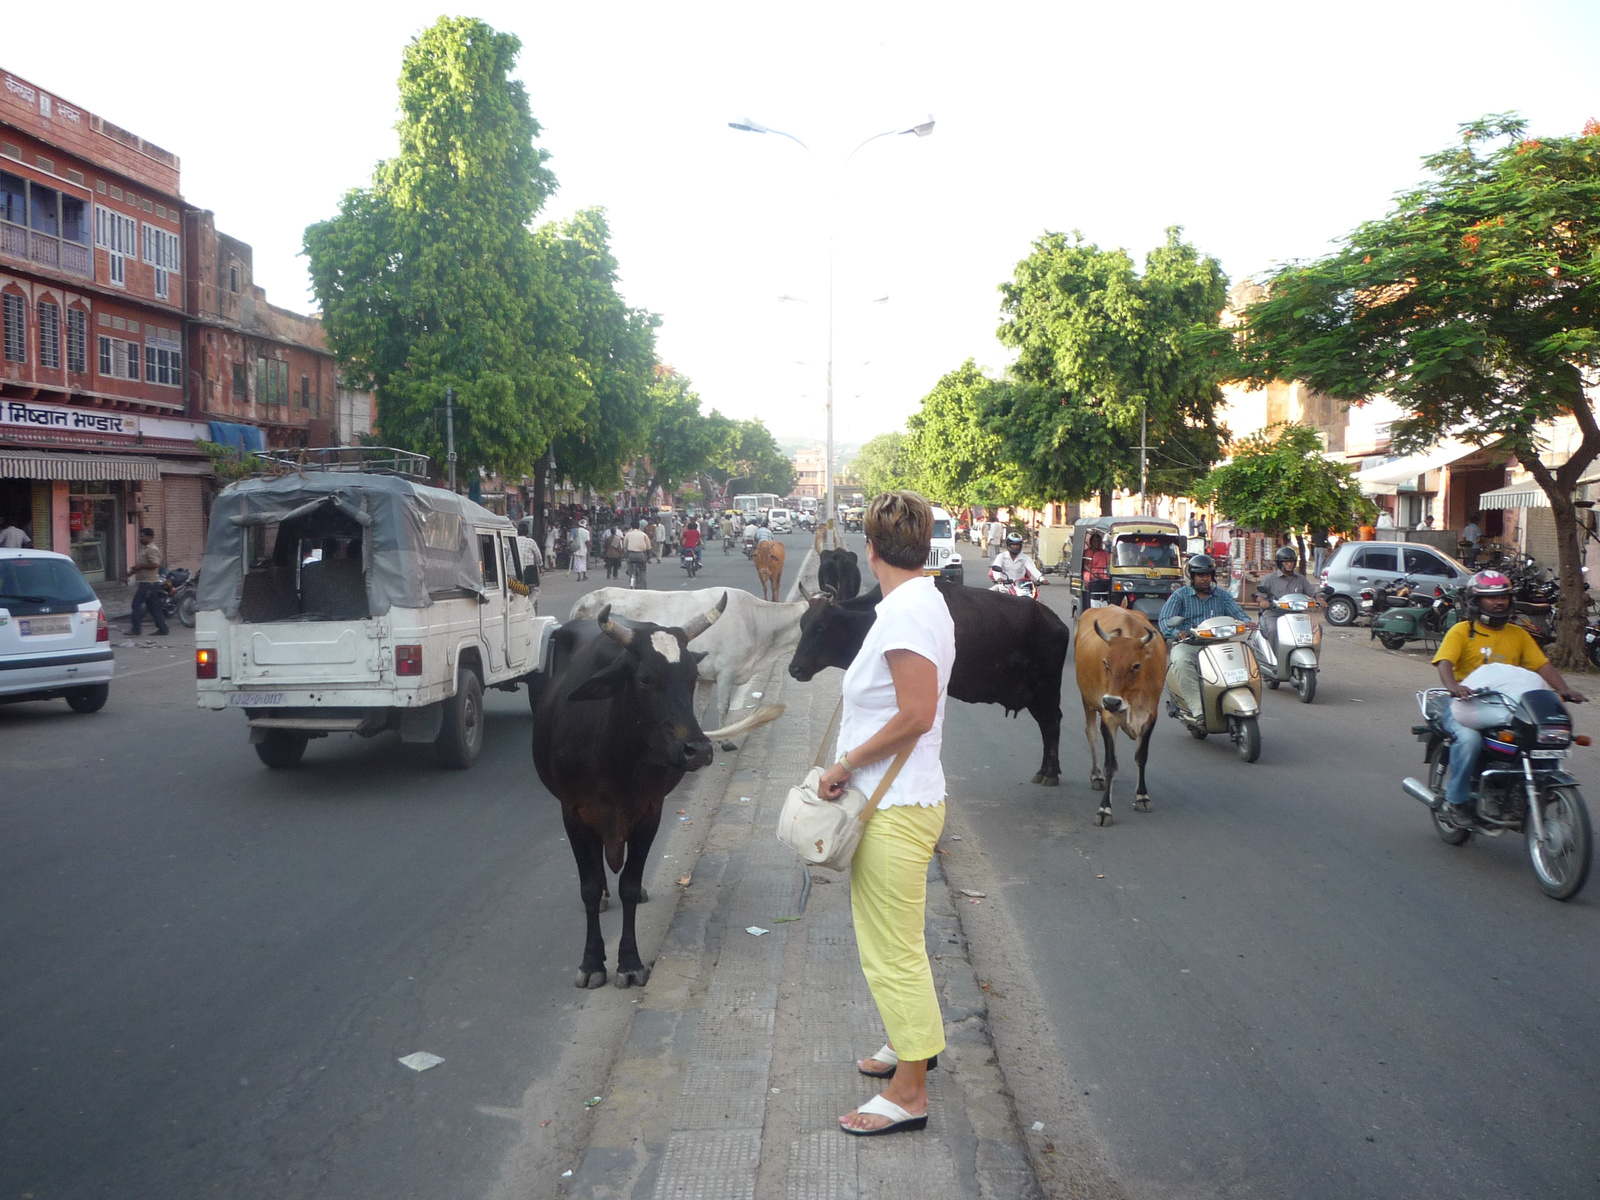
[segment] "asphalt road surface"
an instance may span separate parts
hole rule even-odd
[[[1133,774],[1118,782],[1113,826],[1098,829],[1080,703],[1068,663],[1060,788],[1029,785],[1039,755],[1038,732],[1026,715],[1007,721],[997,708],[950,704],[944,758],[966,843],[945,842],[989,894],[1015,929],[1018,962],[999,964],[972,929],[974,963],[1017,969],[1062,1058],[1044,1065],[1025,1043],[1001,1055],[1027,1125],[1033,1073],[1067,1091],[1124,1189],[1138,1197],[1494,1197],[1589,1198],[1600,1194],[1600,879],[1569,904],[1549,900],[1536,887],[1520,836],[1450,848],[1434,834],[1426,809],[1399,791],[1402,775],[1422,775],[1414,693],[1434,680],[1425,659],[1370,649],[1365,628],[1325,638],[1321,688],[1307,707],[1288,688],[1264,694],[1263,755],[1253,766],[1241,762],[1225,737],[1196,742],[1164,715],[1149,754],[1153,813],[1132,812]],[[1600,802],[1600,750],[1576,750],[1571,762],[1592,803]],[[1574,710],[1579,731],[1596,732],[1597,704]],[[1131,769],[1132,743],[1122,739],[1121,761]],[[1043,592],[1059,608],[1064,588]],[[1592,676],[1576,686],[1600,695]]]
[[[486,742],[480,763],[465,773],[437,768],[430,747],[340,736],[312,742],[302,769],[272,773],[257,761],[238,713],[199,711],[193,702],[192,635],[174,623],[174,637],[118,652],[118,678],[102,713],[79,717],[61,703],[0,706],[0,1198],[98,1199],[128,1197],[443,1197],[486,1195],[520,1168],[506,1161],[522,1128],[518,1113],[556,1087],[564,1053],[587,1033],[572,976],[583,945],[583,916],[558,806],[531,769],[527,693],[488,692]],[[758,587],[751,563],[716,546],[695,586]],[[578,593],[605,583],[599,568],[585,585],[551,572],[540,609],[563,618]],[[420,1049],[444,1056],[446,1066],[416,1075],[395,1060]],[[674,561],[650,567],[654,587],[689,586],[687,575]],[[785,538],[796,573],[811,537]],[[602,918],[614,944],[620,913]],[[670,846],[672,830],[663,830],[652,859]]]

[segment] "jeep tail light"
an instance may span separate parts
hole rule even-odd
[[[422,647],[418,645],[399,645],[395,651],[397,676],[422,676]]]
[[[217,651],[213,648],[197,648],[195,658],[197,679],[218,679],[218,668]]]
[[[103,607],[97,611],[97,619],[96,642],[109,642],[110,638],[108,625]]]

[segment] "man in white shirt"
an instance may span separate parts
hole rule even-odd
[[[24,548],[32,543],[31,537],[8,519],[0,519],[0,548],[11,549],[17,549]]]
[[[1006,549],[995,558],[990,569],[991,580],[998,583],[1017,583],[1027,579],[1037,584],[1043,581],[1043,574],[1029,554],[1022,552],[1023,539],[1020,534],[1011,533],[1006,539]]]
[[[1380,510],[1375,527],[1377,529],[1395,529],[1395,524],[1393,517],[1389,514],[1387,510]]]

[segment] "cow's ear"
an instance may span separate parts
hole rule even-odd
[[[702,651],[689,651],[689,658],[692,663],[697,665],[708,656],[708,652]]]
[[[568,699],[572,702],[605,699],[613,696],[619,691],[633,666],[627,655],[621,655],[610,665],[594,675],[570,693]]]

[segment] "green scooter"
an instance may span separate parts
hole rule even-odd
[[[1380,585],[1374,589],[1373,611],[1370,636],[1380,641],[1389,650],[1400,650],[1409,641],[1424,641],[1429,649],[1435,648],[1444,635],[1457,621],[1457,590],[1435,587],[1432,600],[1415,592],[1415,586],[1408,575],[1389,585]]]

